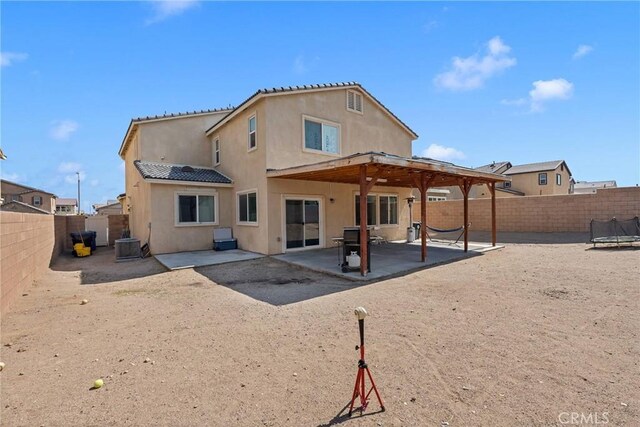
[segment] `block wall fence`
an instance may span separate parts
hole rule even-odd
[[[60,216],[0,211],[0,314],[5,314],[15,300],[28,289],[30,285],[49,269],[50,265],[54,263],[58,256],[64,252],[70,253],[73,246],[69,233],[85,230],[85,216],[81,215],[73,216]],[[128,215],[114,215],[109,217],[110,236],[108,244],[112,245],[114,240],[120,237],[123,229],[128,227]]]
[[[640,216],[640,187],[621,187],[599,190],[594,194],[582,194],[496,198],[496,220],[498,232],[588,232],[591,219],[602,220],[609,220],[613,217],[624,219]],[[463,225],[463,200],[427,202],[427,222],[429,226],[440,228],[455,228]],[[491,199],[469,199],[469,219],[471,223],[470,231],[491,231]],[[420,202],[413,205],[413,220],[420,220]]]

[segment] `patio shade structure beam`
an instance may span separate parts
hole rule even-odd
[[[360,233],[361,255],[361,274],[365,276],[368,269],[367,260],[367,196],[374,186],[390,187],[419,188],[421,195],[421,237],[422,243],[421,260],[426,261],[426,212],[427,190],[433,187],[460,186],[465,196],[465,251],[468,251],[468,198],[469,190],[472,185],[509,181],[507,176],[479,171],[436,160],[416,157],[403,157],[380,152],[356,153],[355,154],[317,163],[295,166],[282,169],[267,169],[268,179],[287,179],[337,183],[357,185],[360,190]]]

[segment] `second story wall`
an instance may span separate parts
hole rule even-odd
[[[571,178],[566,167],[562,164],[552,171],[536,172],[510,175],[512,179],[511,188],[524,193],[528,196],[544,195],[569,194],[570,182]],[[546,173],[547,181],[546,185],[539,185],[539,173]],[[560,174],[560,185],[556,184],[556,174]]]
[[[140,123],[138,131],[138,140],[139,146],[136,160],[140,160],[164,163],[182,164],[196,166],[211,167],[211,146],[205,134],[206,130],[216,123],[228,113],[221,112],[219,113],[210,113],[178,118]]]
[[[54,213],[56,208],[54,195],[26,187],[6,181],[2,181],[1,186],[1,191],[2,197],[6,202],[15,201],[19,201],[31,205],[49,212]]]
[[[278,169],[325,161],[358,153],[377,151],[407,157],[412,155],[412,136],[408,133],[380,107],[372,102],[361,92],[363,104],[362,113],[353,112],[346,109],[347,89],[303,92],[279,96],[273,96],[265,98],[266,110],[267,153],[266,164],[267,168]],[[304,116],[316,122],[324,122],[339,129],[339,149],[337,155],[304,149]]]

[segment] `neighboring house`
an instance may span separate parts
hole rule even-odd
[[[367,222],[378,234],[391,240],[405,238],[410,213],[405,199],[411,196],[411,187],[393,187],[392,182],[409,181],[410,167],[444,170],[441,181],[466,173],[490,180],[502,180],[498,176],[478,173],[466,168],[412,160],[412,141],[418,137],[412,130],[358,83],[331,84],[259,90],[236,108],[140,118],[131,121],[118,153],[125,162],[126,205],[128,209],[131,235],[149,243],[153,253],[211,249],[214,227],[231,227],[241,249],[265,254],[332,246],[332,237],[343,236],[343,227],[359,225],[359,190],[363,184],[344,177],[331,176],[331,170],[367,170],[363,162],[385,162],[381,170],[386,174],[367,192]],[[393,176],[392,171],[401,171],[402,177]],[[296,178],[299,169],[302,178]]]
[[[53,194],[42,190],[8,181],[3,179],[0,184],[2,197],[4,199],[3,204],[6,204],[10,202],[20,202],[34,207],[49,213],[54,213],[56,209],[56,196]]]
[[[100,215],[105,216],[116,214],[122,214],[122,206],[120,202],[116,200],[110,200],[104,204],[94,204],[93,207],[96,213],[96,215]]]
[[[8,211],[24,213],[31,213],[51,215],[53,214],[50,212],[20,201],[10,201],[5,203],[0,206],[0,210],[4,211]]]
[[[572,179],[570,170],[564,160],[552,161],[526,164],[513,166],[511,162],[506,161],[496,162],[473,169],[480,172],[501,174],[510,177],[512,181],[506,181],[496,186],[496,197],[511,197],[570,194],[572,189]],[[471,187],[469,198],[487,198],[491,196],[485,185]],[[447,187],[451,192],[450,200],[462,199],[462,193],[458,187]]]
[[[56,211],[56,215],[78,215],[78,206],[77,199],[73,198],[59,198],[57,201]]]
[[[591,182],[585,181],[579,181],[575,182],[573,186],[573,190],[574,194],[585,194],[596,193],[598,189],[611,188],[617,187],[617,184],[615,180],[611,180],[607,181],[595,181]]]

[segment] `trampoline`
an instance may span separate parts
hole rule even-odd
[[[590,225],[590,240],[594,247],[598,244],[615,244],[619,246],[623,244],[631,245],[636,242],[640,242],[640,220],[637,216],[627,220],[618,220],[615,217],[608,221],[591,220]]]

